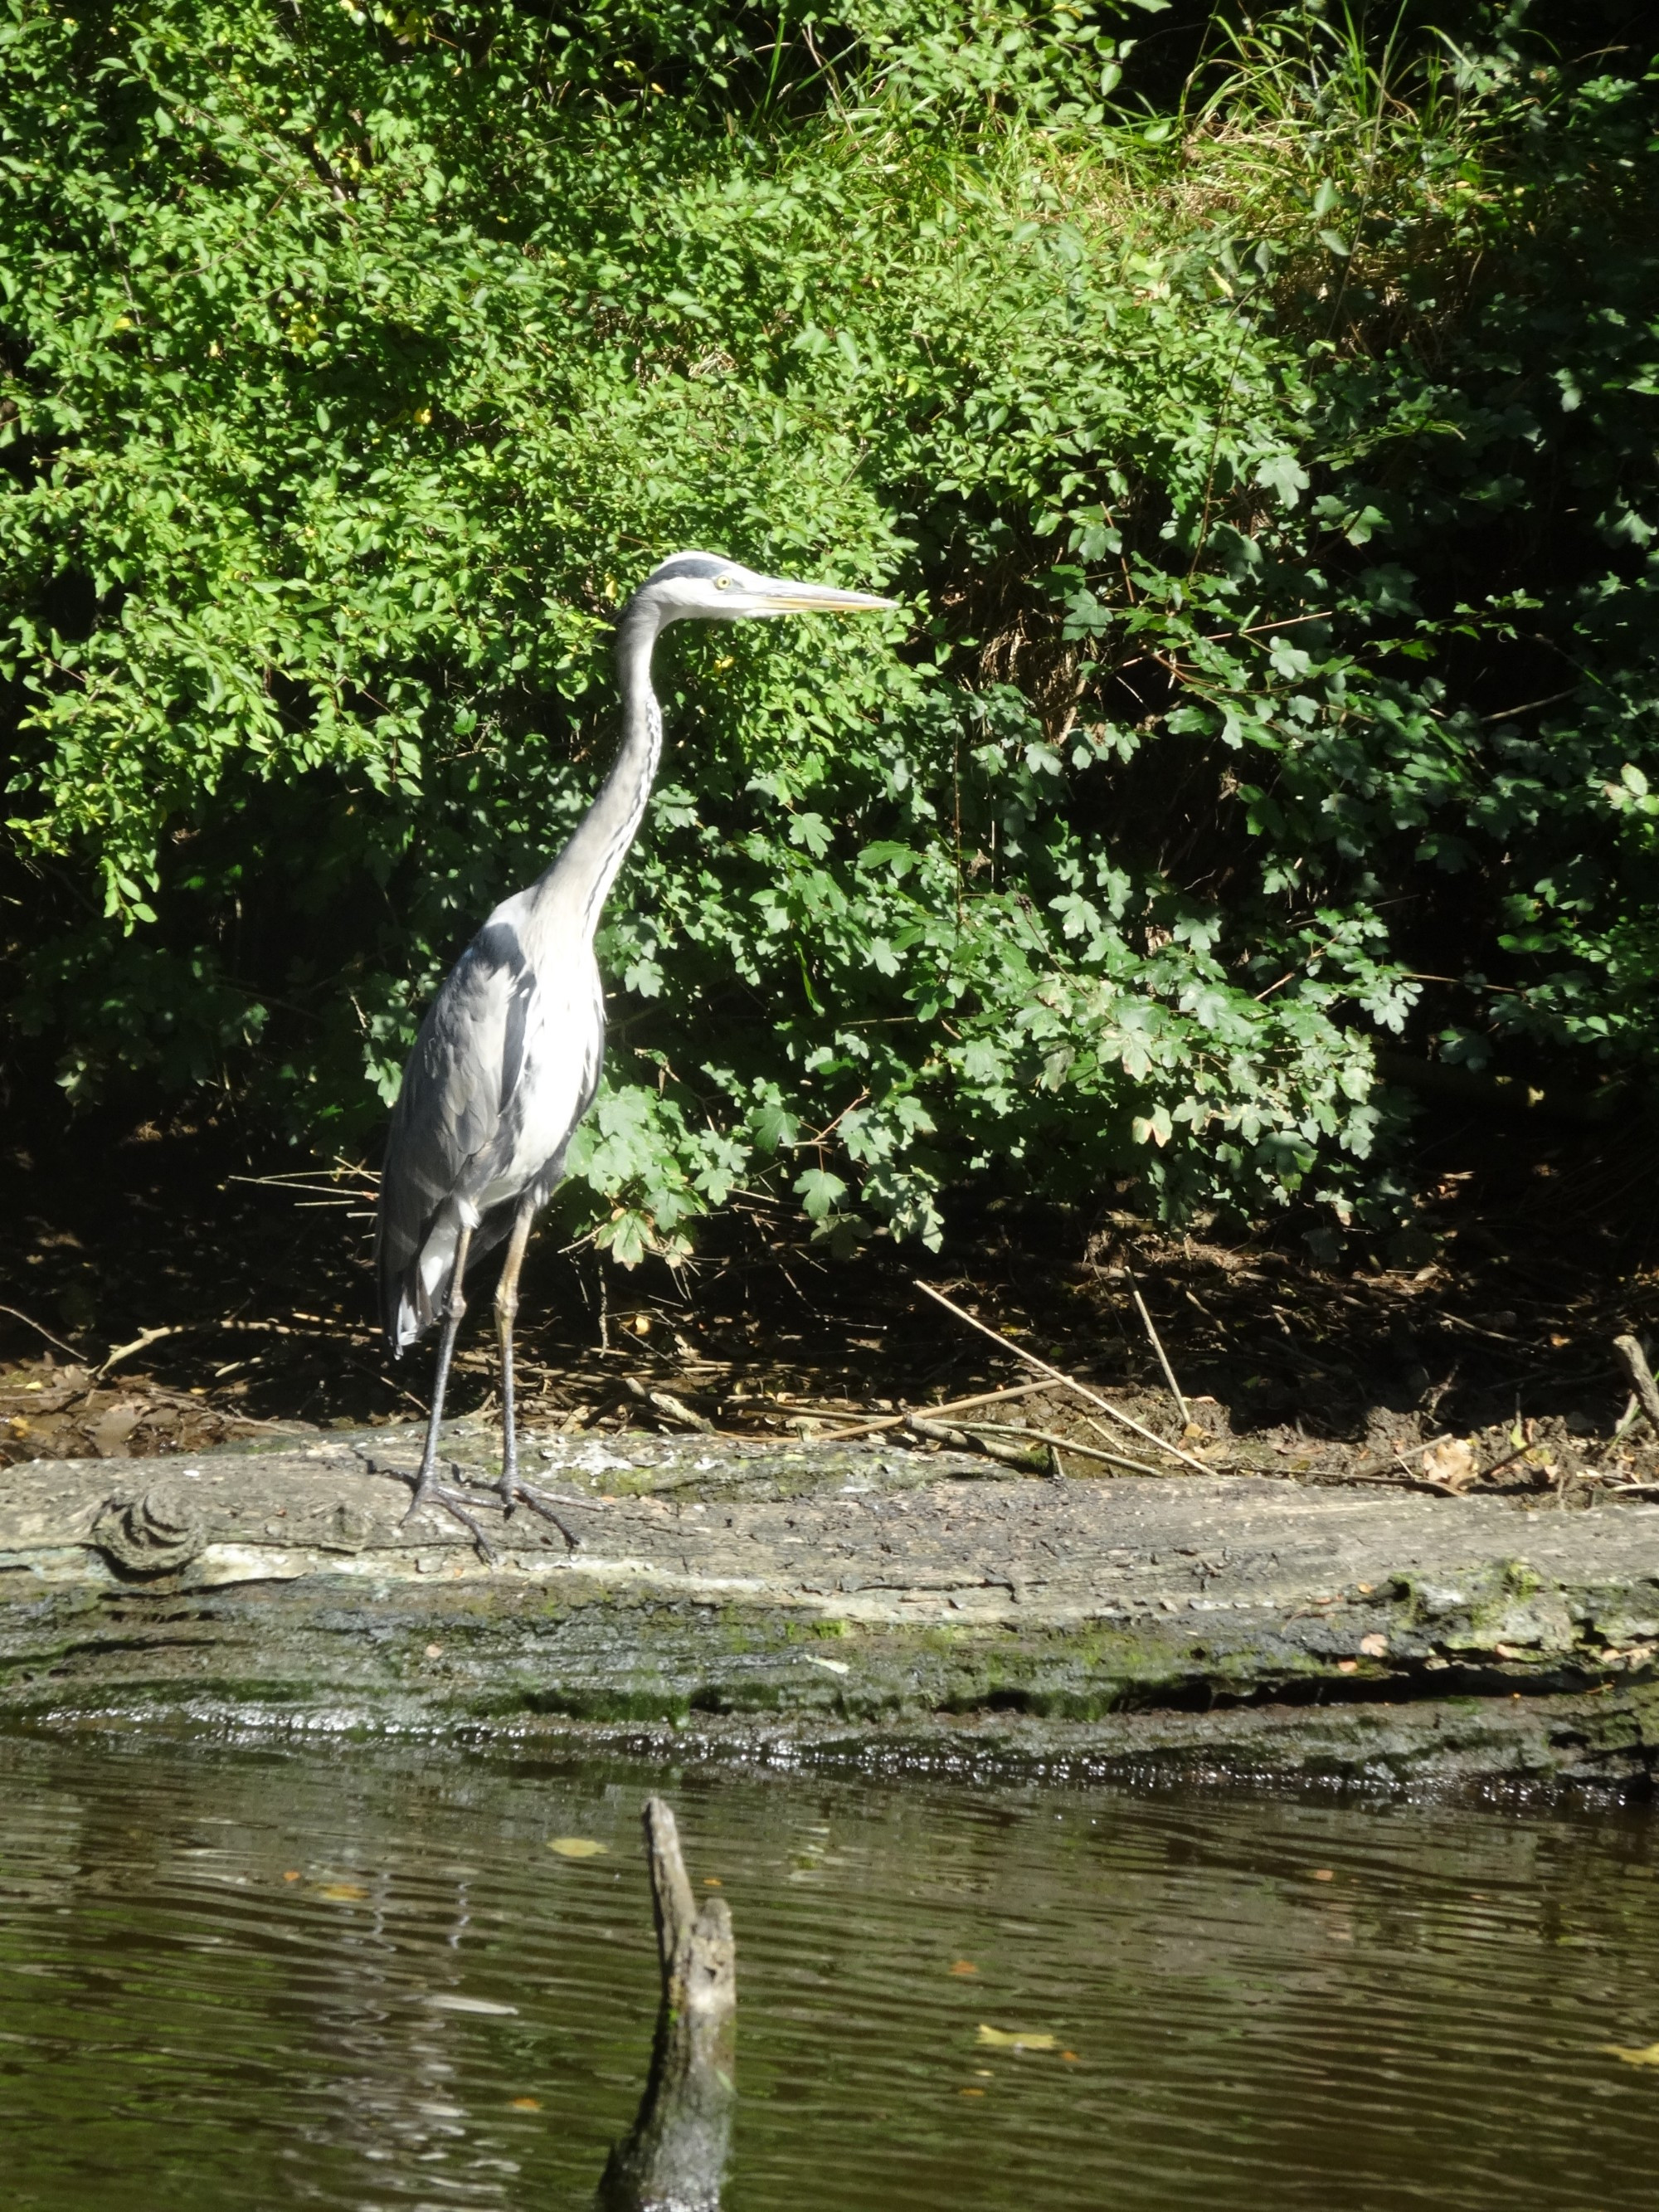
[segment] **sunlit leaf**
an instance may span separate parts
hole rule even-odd
[[[977,2042],[982,2046],[1016,2051],[1044,2051],[1058,2049],[1058,2038],[1052,2033],[1025,2031],[1003,2031],[981,2022],[977,2030]]]

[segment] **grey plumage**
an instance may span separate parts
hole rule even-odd
[[[540,984],[515,925],[492,915],[457,963],[424,1018],[393,1113],[378,1216],[377,1259],[382,1328],[396,1352],[416,1340],[436,1320],[454,1239],[445,1225],[448,1210],[475,1212],[478,1221],[469,1247],[469,1270],[507,1236],[522,1190],[511,1185],[510,1170],[524,1139],[527,1103],[543,1079],[541,1066],[526,1051],[526,1036]],[[564,1147],[597,1091],[604,1051],[604,1005],[595,991],[585,1035],[576,1029],[562,1041],[576,1071],[574,1117],[564,1140],[530,1177],[538,1206],[551,1193],[562,1173]]]
[[[469,1267],[506,1238],[509,1248],[496,1293],[503,1422],[502,1505],[525,1502],[557,1519],[546,1498],[518,1480],[511,1341],[519,1269],[532,1220],[562,1176],[568,1146],[597,1091],[604,1051],[605,1008],[592,943],[605,900],[639,828],[660,755],[663,723],[651,686],[651,653],[662,628],[676,619],[731,620],[797,612],[884,609],[893,603],[862,593],[761,576],[718,556],[692,551],[663,562],[629,600],[618,623],[616,653],[623,711],[622,741],[610,775],[562,852],[533,884],[497,905],[455,964],[422,1024],[392,1116],[379,1200],[377,1265],[382,1324],[395,1354],[444,1322],[423,1456],[410,1510],[441,1503],[486,1541],[465,1501],[437,1486],[434,1469],[443,1401]]]

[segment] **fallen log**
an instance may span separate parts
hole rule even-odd
[[[1205,1763],[1206,1741],[1246,1764],[1251,1732],[1273,1769],[1407,1773],[1457,1767],[1627,1784],[1659,1772],[1659,1508],[1632,1502],[1528,1512],[1505,1498],[1321,1487],[1249,1475],[1030,1480],[989,1470],[984,1459],[873,1442],[753,1445],[708,1437],[547,1435],[526,1447],[562,1498],[562,1528],[493,1501],[494,1436],[460,1424],[445,1439],[497,1557],[486,1565],[461,1527],[441,1512],[405,1523],[407,1485],[378,1468],[414,1460],[417,1437],[397,1428],[144,1462],[27,1462],[0,1473],[0,1718],[20,1725],[227,1723],[276,1727],[488,1729],[702,1739],[739,1753],[795,1741],[816,1756],[866,1758],[945,1741],[1041,1764]],[[1521,1701],[1500,1728],[1445,1700]]]

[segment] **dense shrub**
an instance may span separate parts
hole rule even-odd
[[[0,16],[0,495],[15,1054],[51,1048],[73,1099],[118,1085],[216,1091],[313,1144],[369,1148],[423,1001],[480,915],[538,867],[586,802],[610,744],[609,617],[651,562],[681,544],[905,594],[890,627],[673,634],[659,655],[672,751],[600,943],[615,1023],[608,1083],[576,1156],[574,1197],[623,1259],[767,1176],[843,1237],[877,1220],[931,1236],[942,1185],[988,1166],[1055,1191],[1133,1176],[1164,1207],[1298,1206],[1337,1225],[1397,1202],[1378,1041],[1464,1065],[1564,1066],[1580,1085],[1650,1061],[1644,1005],[1659,962],[1654,579],[1654,100],[1640,57],[1557,58],[1514,23],[1405,36],[1309,11],[1210,34],[1180,100],[1139,104],[1133,17],[872,0],[821,19],[722,3],[357,8],[337,0],[9,0]]]

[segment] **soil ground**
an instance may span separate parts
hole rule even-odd
[[[1068,1210],[994,1199],[958,1206],[940,1254],[876,1242],[844,1261],[811,1242],[792,1206],[756,1203],[711,1223],[696,1265],[677,1272],[651,1261],[629,1273],[544,1234],[526,1266],[519,1346],[528,1418],[570,1428],[708,1425],[728,1434],[834,1433],[855,1422],[1011,1386],[1024,1379],[1018,1358],[952,1319],[916,1288],[919,1277],[1115,1401],[1208,1467],[1295,1474],[1304,1480],[1504,1489],[1565,1504],[1659,1477],[1659,1441],[1641,1421],[1618,1432],[1629,1401],[1611,1339],[1659,1326],[1659,1224],[1648,1127],[1593,1130],[1493,1119],[1484,1110],[1425,1116],[1414,1167],[1425,1196],[1411,1226],[1322,1267],[1293,1234],[1169,1233],[1136,1216],[1128,1188]],[[370,1425],[423,1411],[428,1347],[392,1364],[373,1323],[371,1176],[306,1167],[226,1127],[135,1127],[107,1116],[31,1137],[0,1159],[0,1458],[152,1456],[286,1428]],[[1064,1391],[981,1409],[979,1417],[1133,1454],[1133,1437],[1103,1434],[1080,1401]],[[450,1410],[489,1417],[495,1389],[487,1275],[475,1291]],[[1138,1288],[1188,1403],[1182,1419],[1133,1298]]]

